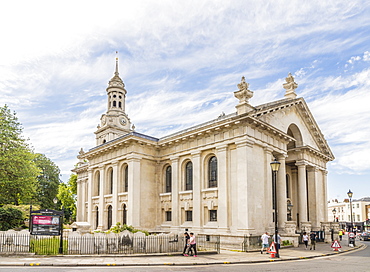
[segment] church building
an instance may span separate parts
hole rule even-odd
[[[321,131],[303,98],[297,97],[296,90],[298,86],[290,73],[282,87],[287,91],[282,99],[253,107],[249,102],[253,94],[243,76],[234,93],[236,100],[236,112],[229,114],[222,114],[217,118],[172,134],[159,138],[137,132],[125,110],[127,90],[118,72],[117,58],[115,72],[107,87],[107,111],[102,116],[95,134],[96,146],[85,152],[82,148],[78,156],[79,162],[73,171],[78,175],[77,222],[88,222],[93,230],[107,230],[118,222],[153,232],[183,232],[186,228],[195,233],[216,234],[232,237],[247,235],[261,235],[264,231],[274,232],[274,197],[273,174],[270,163],[275,160],[281,163],[276,175],[276,187],[277,215],[280,233],[287,235],[303,230],[320,230],[327,221],[327,165],[334,157]]]

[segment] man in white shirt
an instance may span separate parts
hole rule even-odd
[[[261,253],[262,255],[265,248],[266,250],[266,254],[268,254],[267,252],[268,246],[269,248],[269,243],[268,241],[269,237],[268,232],[266,232],[261,236],[262,244]]]

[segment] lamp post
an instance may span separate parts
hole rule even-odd
[[[64,209],[62,205],[62,211],[60,217],[59,226],[60,224],[60,239],[59,254],[63,254],[63,225]],[[53,201],[55,205],[55,207],[58,201],[58,199],[56,198],[54,198]]]
[[[352,205],[352,199],[353,193],[349,188],[349,192],[348,190],[347,194],[350,200],[350,210],[351,216],[350,214],[351,222],[351,231],[352,233],[354,228],[353,224],[353,220]]]
[[[335,207],[332,211],[334,217],[334,221],[335,223],[336,214],[336,210]]]
[[[274,189],[273,193],[274,199],[274,213],[275,233],[275,244],[276,252],[275,257],[277,258],[281,257],[279,256],[278,239],[278,228],[277,203],[277,194],[276,177],[280,166],[280,162],[275,159],[274,161],[270,163],[271,169],[273,173],[273,183]]]

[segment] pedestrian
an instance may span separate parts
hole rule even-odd
[[[189,256],[189,252],[192,250],[194,250],[194,255],[192,256],[197,257],[196,242],[196,238],[194,234],[195,233],[190,233],[189,246],[187,254],[185,254],[185,256]]]
[[[309,237],[306,232],[304,232],[302,238],[303,241],[305,245],[305,249],[307,250]]]
[[[266,254],[268,254],[267,250],[269,245],[268,238],[269,240],[269,237],[268,232],[266,232],[261,236],[262,244],[261,253],[262,255],[265,248],[266,250]]]
[[[188,249],[190,246],[190,237],[187,231],[186,233],[185,231],[184,236],[185,243],[183,251],[183,255],[186,256],[186,253]]]
[[[311,249],[315,250],[317,235],[317,233],[313,231],[311,231],[310,238],[311,241],[310,250],[313,250]]]
[[[342,240],[343,232],[342,228],[340,231],[339,229],[339,238],[341,242]]]
[[[279,234],[278,232],[277,237],[277,242],[275,238],[275,233],[272,238],[275,243],[277,248],[280,249],[281,241],[281,236]]]

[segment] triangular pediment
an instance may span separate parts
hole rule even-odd
[[[308,146],[318,151],[327,157],[330,161],[334,159],[334,156],[325,138],[303,98],[299,98],[295,99],[285,99],[265,104],[255,107],[255,111],[249,113],[250,115],[275,127],[287,133],[290,125],[293,124],[297,126],[303,134],[303,142],[298,144],[304,146]]]

